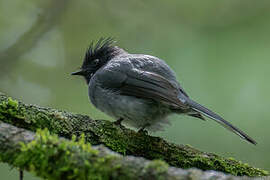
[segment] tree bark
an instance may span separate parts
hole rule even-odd
[[[231,177],[215,171],[219,171],[233,175],[242,176],[267,176],[268,172],[248,165],[244,163],[235,160],[231,158],[227,159],[211,153],[202,152],[196,149],[186,145],[177,145],[167,142],[161,138],[150,136],[144,133],[139,133],[105,120],[94,120],[85,115],[75,114],[55,109],[39,107],[34,105],[29,105],[16,101],[4,94],[0,94],[0,120],[10,125],[4,124],[5,127],[7,126],[18,129],[19,132],[27,132],[25,136],[19,133],[20,135],[11,136],[11,140],[5,141],[0,139],[1,153],[1,160],[17,167],[34,172],[41,177],[48,178],[47,175],[43,175],[35,171],[42,171],[46,174],[48,170],[44,167],[39,169],[30,167],[35,166],[32,160],[27,161],[27,165],[23,166],[16,164],[17,160],[11,157],[18,152],[22,151],[22,147],[16,149],[19,143],[14,141],[14,137],[19,141],[26,143],[28,145],[38,140],[33,141],[34,137],[33,133],[25,130],[35,131],[39,129],[47,128],[51,133],[56,134],[67,139],[59,139],[55,138],[56,148],[63,142],[76,143],[73,141],[66,140],[72,138],[72,134],[78,136],[84,133],[86,142],[95,145],[104,145],[101,149],[106,149],[105,151],[114,154],[118,157],[119,167],[122,167],[126,159],[131,159],[135,161],[126,166],[135,171],[131,171],[121,170],[111,171],[105,177],[115,177],[114,173],[118,176],[125,173],[141,176],[145,178],[150,174],[141,175],[145,172],[145,167],[158,165],[158,169],[162,171],[162,174],[166,174],[165,178],[169,177],[174,178],[187,177],[195,171],[198,175],[193,175],[197,177],[201,176],[206,177],[212,173],[219,177],[223,176],[227,178]],[[62,164],[57,161],[45,161],[50,159],[45,152],[37,157],[43,157],[46,159],[41,159],[44,164],[53,165],[54,169],[50,171],[57,170],[54,180],[58,178],[57,173],[63,173],[60,168]],[[9,139],[4,135],[9,133],[5,129],[9,128],[0,128],[0,138]],[[201,170],[183,170],[171,167],[167,165],[185,169],[192,168],[196,168]],[[63,155],[63,159],[67,158],[66,165],[74,162],[68,162],[69,159]],[[31,153],[37,153],[38,149],[31,149]],[[92,170],[98,167],[90,163]],[[93,148],[100,152],[100,146],[98,146]],[[104,174],[103,170],[96,169],[97,172]],[[111,151],[117,152],[125,156],[117,155]],[[202,172],[206,170],[216,170],[211,172]],[[77,171],[83,171],[83,169],[77,168]],[[2,159],[7,156],[8,161]],[[143,163],[141,163],[142,158],[138,158],[143,156]],[[9,146],[9,143],[13,144],[15,146]],[[81,166],[85,168],[87,165],[81,165]],[[148,161],[144,159],[153,160],[155,161]],[[82,163],[83,158],[79,160]],[[89,159],[85,159],[91,162],[93,162]],[[10,129],[10,133],[14,132]],[[173,172],[177,172],[175,175]]]

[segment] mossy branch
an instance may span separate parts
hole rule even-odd
[[[124,155],[130,155],[142,157],[150,160],[157,159],[166,161],[169,165],[185,169],[190,168],[197,168],[203,170],[214,170],[239,176],[264,176],[268,175],[268,172],[248,165],[232,159],[227,159],[211,153],[202,152],[186,145],[177,145],[167,142],[161,138],[157,137],[153,137],[146,134],[136,132],[108,121],[100,120],[94,120],[84,115],[74,114],[67,112],[48,108],[44,108],[33,105],[28,105],[17,101],[3,94],[0,94],[0,120],[18,127],[33,131],[46,128],[52,133],[71,140],[73,134],[74,135],[78,136],[83,133],[85,134],[85,140],[93,145],[103,144],[110,149]]]
[[[149,161],[142,158],[136,158],[132,156],[123,156],[116,153],[101,145],[93,146],[86,142],[83,134],[78,141],[75,141],[76,137],[75,136],[70,140],[60,138],[56,135],[51,135],[47,129],[43,130],[38,130],[36,134],[30,131],[12,126],[12,125],[0,122],[0,160],[10,164],[21,169],[29,171],[38,176],[47,179],[84,179],[144,179],[189,179],[191,178],[195,180],[208,178],[213,180],[222,178],[231,180],[238,179],[246,179],[209,171],[205,172],[193,169],[187,170],[178,169],[173,167],[169,167],[166,163],[160,160]]]

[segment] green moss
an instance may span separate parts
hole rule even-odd
[[[23,113],[23,109],[18,109],[19,105],[18,101],[12,99],[12,98],[9,97],[4,100],[6,101],[2,101],[0,105],[0,120],[6,119],[5,120],[8,122],[13,121],[11,120],[15,118],[18,119],[24,119]]]
[[[21,144],[21,148],[16,157],[14,165],[17,167],[28,170],[41,177],[51,179],[51,178],[58,179],[109,179],[109,177],[115,169],[120,167],[111,168],[110,162],[116,158],[116,156],[111,156],[99,157],[99,151],[92,148],[89,143],[85,143],[85,138],[83,134],[78,141],[75,141],[76,137],[74,135],[71,141],[67,141],[60,138],[56,135],[51,135],[48,130],[38,130],[36,134],[36,139],[27,144]]]
[[[256,168],[250,166],[246,163],[242,163],[231,158],[229,159],[222,158],[211,154],[208,156],[198,154],[194,154],[194,156],[189,158],[185,157],[179,157],[179,162],[180,162],[184,163],[182,164],[183,168],[187,168],[196,167],[203,170],[207,170],[211,169],[227,173],[238,176],[252,176],[250,177],[257,176],[266,176],[270,174],[266,171]]]
[[[62,120],[63,121],[67,121],[65,116],[63,116],[61,111],[54,110],[47,108],[43,108],[37,107],[33,105],[27,105],[17,102],[19,101],[13,100],[13,99],[2,94],[0,94],[0,119],[4,122],[12,124],[18,127],[26,128],[30,130],[36,131],[36,129],[41,128],[49,128],[51,132],[62,134],[63,131],[67,131],[64,133],[69,133],[66,128],[67,127],[63,127],[63,122],[59,122]]]
[[[125,133],[124,135],[123,133],[119,127],[115,125],[108,121],[104,121],[102,125],[104,126],[98,128],[97,133],[98,134],[102,137],[102,143],[103,141],[105,145],[114,151],[115,151],[124,155],[128,154],[127,153],[127,146],[129,142],[128,138]]]
[[[13,100],[10,96],[7,100],[9,102],[7,104],[12,107],[14,107],[14,109],[18,109],[18,101],[17,100]]]
[[[261,176],[269,176],[270,172],[269,174],[269,171],[259,169],[262,173],[263,175]]]

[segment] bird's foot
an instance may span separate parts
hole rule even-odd
[[[120,118],[112,123],[116,124],[114,125],[121,126],[121,122],[125,119],[122,118]]]
[[[142,128],[140,129],[139,129],[138,133],[141,134],[148,135],[148,131]]]
[[[146,135],[148,135],[148,131],[146,130],[145,129],[145,128],[150,126],[150,124],[149,123],[145,124],[142,128],[139,129],[138,133]]]

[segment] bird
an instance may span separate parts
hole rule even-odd
[[[115,45],[114,38],[109,37],[107,38],[101,38],[97,41],[92,41],[84,56],[83,62],[78,71],[71,73],[71,75],[76,75],[83,76],[88,86],[88,96],[91,102],[95,107],[116,120],[115,123],[121,125],[122,123],[140,130],[138,131],[154,131],[163,130],[165,124],[169,124],[168,116],[172,114],[182,114],[203,120],[207,117],[215,121],[227,129],[239,136],[243,139],[255,145],[256,141],[254,140],[241,130],[231,124],[220,116],[209,109],[192,100],[188,94],[184,90],[176,78],[175,72],[166,64],[164,60],[154,56],[142,54],[132,54],[121,48]]]

